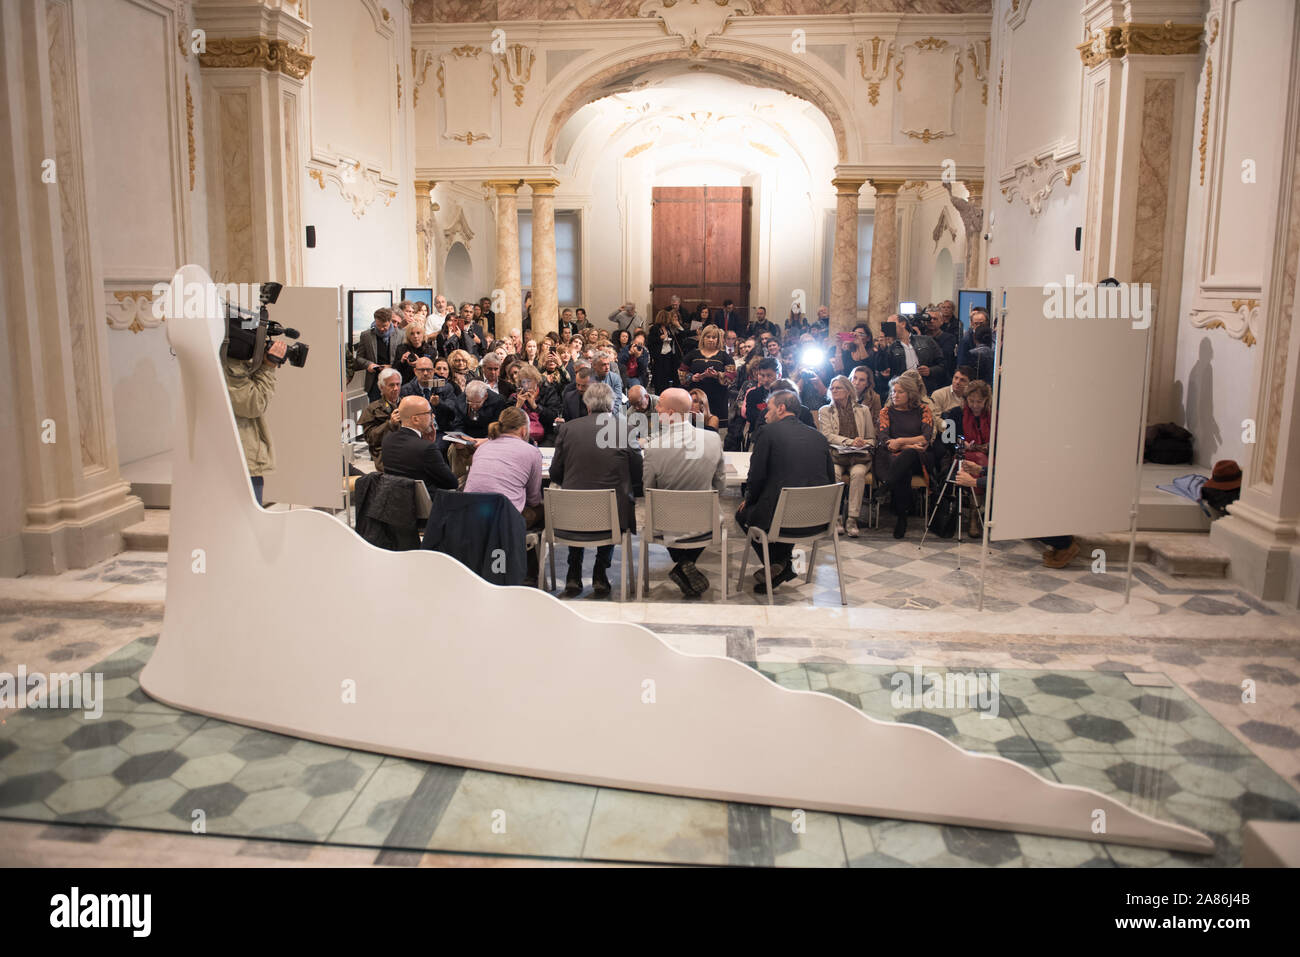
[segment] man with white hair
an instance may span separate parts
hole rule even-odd
[[[398,411],[399,399],[402,386],[400,371],[389,366],[378,374],[380,398],[366,406],[360,415],[358,423],[376,469],[382,472],[382,445],[384,437],[402,427]]]
[[[643,326],[643,318],[636,315],[636,304],[630,299],[618,309],[611,313],[608,318],[617,330],[625,330],[630,332],[634,329]]]
[[[592,359],[591,383],[607,385],[614,392],[614,412],[620,411],[623,403],[623,389],[620,375],[615,365],[615,356],[612,350],[601,349],[594,352]]]
[[[617,495],[621,530],[635,533],[635,502],[632,489],[642,481],[643,462],[640,450],[620,424],[614,410],[614,396],[610,386],[592,381],[581,395],[589,414],[564,423],[557,435],[549,474],[550,482],[566,489],[614,489]],[[607,597],[612,591],[606,572],[612,561],[613,545],[597,546],[592,581],[594,597]],[[570,546],[564,597],[577,597],[583,590],[582,572],[584,548]],[[623,575],[630,576],[630,569],[624,568]],[[612,434],[618,441],[609,441]]]
[[[715,431],[697,428],[690,422],[692,403],[689,393],[679,388],[669,388],[658,397],[659,432],[649,440],[644,453],[644,485],[645,489],[690,490],[716,489],[721,494],[726,488],[725,464],[721,438]],[[687,598],[695,598],[709,589],[709,580],[694,564],[704,549],[669,546],[668,550],[675,563],[669,577]]]

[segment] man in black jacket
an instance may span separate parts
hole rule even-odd
[[[818,430],[807,427],[798,421],[799,398],[791,390],[773,392],[767,401],[766,424],[753,448],[748,474],[746,499],[735,516],[743,529],[755,526],[769,531],[778,499],[783,489],[834,484],[836,480],[828,441]],[[793,545],[775,543],[769,545],[773,588],[796,577],[792,564]],[[760,580],[754,589],[757,594],[766,594],[765,576],[761,567],[755,577]],[[756,540],[754,547],[761,559],[763,550]]]
[[[349,377],[362,369],[366,371],[364,387],[371,402],[379,400],[378,374],[385,368],[391,367],[401,341],[401,334],[393,327],[393,309],[386,307],[375,310],[373,325],[361,333],[349,370]]]
[[[574,380],[565,390],[562,397],[562,418],[566,422],[575,420],[587,414],[587,409],[583,401],[583,396],[590,382],[591,370],[589,366],[581,365],[574,370]]]
[[[382,445],[382,452],[385,474],[423,480],[431,493],[434,488],[457,489],[457,481],[446,461],[434,442],[435,433],[430,404],[420,396],[409,396],[401,400],[398,411],[402,422],[401,428],[385,436]]]
[[[767,320],[767,312],[765,307],[760,306],[755,309],[755,318],[750,324],[746,333],[748,337],[758,338],[766,331],[779,342],[782,335],[780,328],[773,322]]]
[[[930,336],[916,335],[909,324],[895,315],[889,318],[896,324],[896,340],[888,346],[885,360],[888,364],[888,377],[892,379],[911,369],[917,369],[926,383],[927,392],[932,392],[948,384],[950,378],[939,346]]]

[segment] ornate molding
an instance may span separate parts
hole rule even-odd
[[[522,106],[525,87],[531,78],[531,71],[536,58],[535,51],[519,42],[508,46],[506,52],[503,56],[507,83],[512,85],[516,106]]]
[[[1204,329],[1223,328],[1231,338],[1242,341],[1247,347],[1253,347],[1257,341],[1256,332],[1258,328],[1261,312],[1259,299],[1230,299],[1231,311],[1193,310],[1188,315],[1193,327]]]
[[[196,144],[194,128],[194,113],[195,113],[190,81],[188,75],[185,78],[185,88],[188,158],[189,190],[193,191],[195,187],[196,167]]]
[[[321,190],[325,190],[327,180],[336,183],[341,196],[351,204],[353,215],[359,219],[363,217],[366,208],[381,197],[387,207],[397,195],[396,190],[388,188],[381,183],[379,170],[363,168],[359,161],[340,160],[338,166],[329,170],[313,167],[308,170],[309,176],[316,181]]]
[[[1162,24],[1128,23],[1103,28],[1094,32],[1090,39],[1077,46],[1083,65],[1093,68],[1109,59],[1119,59],[1129,55],[1186,55],[1199,53],[1204,27],[1200,24],[1177,24],[1167,21]]]
[[[868,41],[859,44],[857,52],[862,78],[868,85],[868,101],[874,107],[878,102],[880,85],[887,78],[896,49],[894,41],[887,41],[876,35]],[[866,52],[868,43],[870,44],[870,53]],[[866,63],[869,57],[871,66]]]
[[[105,305],[106,321],[109,328],[115,331],[130,331],[134,334],[160,326],[166,319],[154,315],[152,289],[139,290],[111,291],[105,290]]]
[[[477,141],[485,140],[490,138],[490,134],[486,133],[477,133],[470,131],[466,132],[451,134],[450,139],[463,142],[468,146],[472,146]]]
[[[915,139],[919,139],[925,144],[949,136],[955,135],[954,131],[932,131],[928,128],[919,131],[908,129],[902,131],[910,138]]]
[[[1001,192],[1009,204],[1018,195],[1026,204],[1032,217],[1042,213],[1043,203],[1051,193],[1057,180],[1063,180],[1066,186],[1072,185],[1072,176],[1081,169],[1081,161],[1063,167],[1049,156],[1035,159],[1016,167],[1011,183],[1002,187]]]
[[[713,0],[709,2],[669,0],[644,0],[638,10],[638,16],[644,18],[655,17],[659,19],[667,35],[680,37],[692,56],[698,55],[708,44],[709,38],[724,32],[727,22],[734,16],[751,16],[754,12],[751,0]]]
[[[432,53],[428,51],[418,51],[412,48],[412,107],[418,106],[419,91],[426,79],[429,68],[434,60]]]
[[[247,37],[243,38],[208,38],[206,51],[198,54],[200,65],[206,68],[223,68],[236,69],[258,68],[271,72],[279,72],[296,79],[304,79],[310,71],[314,57],[293,47],[286,40],[275,40],[265,37]]]
[[[402,93],[402,82],[400,64],[395,64],[396,80],[396,91],[397,107],[399,111],[401,109]]]
[[[457,241],[468,247],[475,234],[469,225],[466,217],[464,208],[458,204],[455,213],[450,224],[441,231],[446,244],[444,248],[448,248]]]
[[[977,81],[982,83],[982,92],[981,96],[982,104],[987,105],[989,84],[987,72],[991,50],[991,37],[973,41],[968,45],[967,54],[972,66],[973,75]]]
[[[1207,52],[1205,70],[1205,85],[1203,95],[1200,134],[1198,145],[1199,163],[1199,185],[1203,186],[1205,182],[1205,172],[1207,157],[1210,111],[1213,81],[1213,58],[1211,54],[1219,33],[1221,11],[1216,4],[1211,10],[1207,19]]]
[[[951,242],[955,243],[957,238],[957,231],[954,225],[948,220],[948,207],[940,207],[939,215],[931,235],[934,245],[934,251],[937,251],[942,238],[945,233],[949,234]]]

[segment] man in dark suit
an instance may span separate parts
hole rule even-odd
[[[921,375],[926,385],[927,392],[932,392],[948,384],[951,378],[940,347],[930,336],[916,334],[911,324],[894,314],[889,320],[896,323],[896,339],[885,350],[890,380],[911,369],[916,369]]]
[[[467,476],[475,449],[489,439],[489,426],[499,418],[501,412],[508,404],[502,397],[491,391],[487,384],[481,380],[474,380],[467,383],[464,393],[448,400],[452,411],[451,431],[463,433],[475,441],[474,446],[444,443],[453,472],[461,481]]]
[[[567,489],[616,489],[621,530],[635,532],[635,504],[633,488],[642,484],[643,462],[640,449],[613,409],[615,396],[609,386],[592,382],[581,395],[589,415],[566,423],[559,429],[549,473],[550,481]],[[597,546],[592,582],[594,597],[606,597],[612,592],[606,572],[612,561],[613,545]],[[583,591],[582,575],[583,547],[569,547],[565,597],[575,597]],[[625,568],[622,573],[627,576],[631,572]],[[618,441],[609,441],[612,434]]]
[[[745,531],[752,526],[769,530],[782,489],[834,484],[836,480],[828,441],[821,433],[800,423],[798,417],[800,402],[795,392],[783,390],[772,393],[767,402],[766,424],[753,448],[748,474],[746,498],[735,517]],[[792,564],[793,545],[775,543],[769,545],[773,588],[796,577]],[[761,579],[754,589],[757,594],[766,594],[765,577],[761,568],[755,578]],[[754,541],[754,547],[761,560],[762,550],[759,542]]]
[[[460,314],[460,325],[463,331],[462,338],[462,347],[477,359],[481,359],[487,350],[487,335],[480,322],[474,320],[473,313],[473,305],[468,302],[461,305]]]
[[[737,337],[743,337],[747,331],[748,319],[743,312],[735,308],[733,300],[729,298],[723,300],[723,309],[716,323],[723,331],[725,340],[725,333],[734,332]]]
[[[583,396],[589,386],[591,373],[590,366],[580,365],[574,371],[574,381],[566,388],[562,398],[563,412],[563,417],[566,422],[575,420],[587,414],[587,409],[583,401]]]
[[[398,410],[403,427],[383,437],[382,452],[385,474],[412,478],[424,481],[430,492],[437,488],[455,490],[458,482],[434,441],[436,435],[429,403],[420,396],[409,396],[401,400]]]
[[[362,332],[353,356],[349,377],[362,369],[366,371],[364,387],[371,402],[379,400],[378,375],[384,368],[391,367],[401,340],[400,334],[393,326],[393,309],[386,307],[375,310],[372,326]]]
[[[775,323],[768,320],[766,308],[759,305],[755,311],[755,317],[748,327],[746,335],[753,338],[758,338],[766,332],[780,342],[782,334],[780,329]]]

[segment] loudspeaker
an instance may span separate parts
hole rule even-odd
[[[316,248],[316,230],[314,225],[306,225],[306,244],[307,248]]]
[[[1076,227],[1074,239],[1074,245],[1075,251],[1081,251],[1082,227]]]

